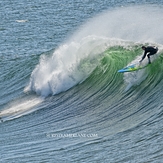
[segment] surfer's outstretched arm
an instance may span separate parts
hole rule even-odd
[[[146,56],[146,52],[144,52],[144,54],[142,58],[139,62],[142,62]]]

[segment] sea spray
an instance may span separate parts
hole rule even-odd
[[[93,36],[88,38],[83,39],[80,43],[72,42],[63,45],[58,48],[58,49],[54,51],[53,55],[51,56],[42,55],[39,63],[34,70],[31,75],[30,81],[29,85],[25,88],[25,91],[32,90],[36,92],[38,94],[43,96],[47,96],[50,94],[56,94],[67,90],[87,78],[90,74],[95,68],[98,64],[100,57],[100,53],[101,53],[107,48],[106,44],[108,40],[104,38],[97,38]]]

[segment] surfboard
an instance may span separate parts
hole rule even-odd
[[[150,64],[145,65],[145,66],[138,64],[135,64],[131,65],[117,71],[120,73],[130,72],[137,71],[144,68],[148,66]]]

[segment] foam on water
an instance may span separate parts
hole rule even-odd
[[[4,109],[0,111],[0,120],[3,121],[10,120],[16,118],[17,118],[23,115],[34,111],[34,107],[38,106],[43,100],[42,98],[36,98],[38,97],[32,98],[31,97],[29,98],[22,99],[16,100],[15,100],[7,105]]]

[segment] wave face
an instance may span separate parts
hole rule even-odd
[[[52,50],[39,55],[21,56],[11,59],[7,55],[0,61],[1,73],[0,86],[1,90],[0,99],[0,136],[1,162],[53,162],[107,162],[111,163],[120,162],[162,162],[163,143],[162,139],[163,109],[163,86],[163,64],[162,66],[163,57],[162,16],[162,8],[155,5],[140,5],[142,6],[119,7],[110,9],[90,19],[77,30],[65,41],[56,48]],[[157,54],[151,57],[152,64],[141,70],[130,73],[117,73],[118,70],[128,65],[136,63],[142,58],[142,52],[141,45],[156,45],[159,49]],[[34,3],[30,9],[36,11],[36,7]],[[30,21],[17,21],[17,23],[30,23]],[[147,64],[147,58],[142,63]],[[62,10],[58,12],[64,12],[63,3]],[[45,2],[43,9],[47,5]],[[17,20],[27,20],[18,18]]]

